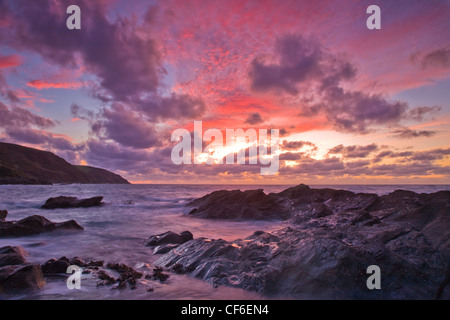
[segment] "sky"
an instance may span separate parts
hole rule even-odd
[[[10,1],[0,0],[0,140],[51,151],[72,163],[101,167],[119,174],[133,183],[318,184],[450,184],[450,0],[384,0],[297,1],[172,0],[156,1],[130,0]],[[181,128],[193,133],[194,121],[202,121],[203,130],[217,129],[224,133],[228,129],[279,129],[279,149],[272,157],[279,157],[279,170],[273,175],[261,175],[261,164],[220,164],[174,164],[170,155],[178,140],[172,141],[172,132]],[[366,8],[374,3],[381,9],[381,29],[368,30]],[[66,25],[68,5],[78,5],[81,11],[81,29],[69,30]],[[248,148],[249,144],[237,144],[227,150],[218,146],[212,151],[221,156]]]

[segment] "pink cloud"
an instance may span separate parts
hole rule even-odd
[[[27,85],[34,88],[39,90],[46,89],[50,89],[54,88],[61,89],[75,89],[79,88],[83,86],[83,83],[78,81],[52,81],[37,79],[38,80],[34,80],[27,82]]]
[[[0,69],[4,68],[15,67],[19,66],[22,64],[22,60],[20,56],[16,55],[2,56],[0,54]]]

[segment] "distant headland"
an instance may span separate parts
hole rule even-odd
[[[0,184],[47,184],[70,183],[95,184],[130,184],[127,180],[118,175],[104,169],[94,167],[78,165],[72,165],[62,158],[48,151],[44,151],[15,144],[0,142]]]

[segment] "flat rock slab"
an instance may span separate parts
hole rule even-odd
[[[103,197],[101,196],[91,197],[93,198],[79,199],[74,197],[58,196],[60,197],[49,198],[41,208],[46,209],[69,208],[91,207],[98,206],[102,204]]]

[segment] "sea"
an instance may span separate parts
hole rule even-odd
[[[63,256],[70,258],[77,256],[87,261],[96,260],[124,263],[143,272],[150,272],[159,256],[152,253],[152,249],[142,245],[149,236],[169,231],[178,232],[187,230],[193,233],[194,238],[203,237],[218,239],[233,240],[246,237],[259,230],[269,232],[287,226],[289,222],[279,221],[238,221],[202,219],[187,216],[186,203],[216,190],[242,190],[263,189],[265,193],[279,192],[293,186],[289,185],[148,185],[138,184],[122,185],[102,184],[98,185],[71,184],[67,185],[0,185],[0,209],[8,210],[7,220],[12,221],[21,219],[31,215],[41,215],[52,221],[59,222],[73,219],[86,229],[82,231],[58,231],[30,236],[0,239],[0,247],[9,245],[22,247],[28,252],[27,261],[42,264],[52,258],[59,258]],[[214,287],[205,281],[188,276],[170,273],[169,279],[164,282],[142,279],[135,290],[125,289],[114,289],[110,286],[97,286],[98,280],[88,274],[82,276],[80,289],[69,290],[66,284],[67,276],[63,275],[49,278],[45,286],[38,293],[19,294],[5,297],[8,299],[195,299],[234,299],[238,300],[289,299],[295,297],[279,296],[267,296],[237,288],[225,287]],[[330,188],[384,195],[398,189],[409,190],[420,193],[430,193],[442,190],[450,190],[450,185],[309,185],[313,188]],[[103,196],[104,205],[100,207],[46,210],[40,208],[48,198],[58,196],[74,196],[80,198]],[[151,286],[154,290],[149,292]]]

